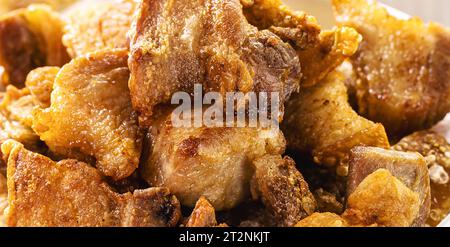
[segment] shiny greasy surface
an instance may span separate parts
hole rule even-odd
[[[83,161],[89,161],[91,156],[96,159],[96,166],[104,175],[109,176],[116,180],[128,177],[135,171],[138,166],[141,150],[141,136],[137,121],[137,117],[132,108],[128,88],[129,71],[127,67],[127,50],[107,50],[94,53],[85,57],[78,58],[63,67],[55,80],[51,97],[51,107],[44,109],[36,109],[33,113],[33,128],[40,137],[49,147],[51,151],[63,157],[77,158]]]
[[[356,29],[364,38],[357,54],[353,57],[352,61],[358,77],[362,81],[357,86],[357,91],[359,110],[361,114],[374,121],[383,123],[390,135],[394,137],[401,137],[414,131],[429,128],[442,119],[450,110],[450,31],[434,23],[426,25],[420,19],[400,20],[392,16],[380,5],[362,0],[333,0],[337,20],[340,25],[347,25]]]
[[[179,203],[175,197],[169,194],[168,189],[152,188],[145,190],[137,190],[133,193],[120,194],[116,193],[107,185],[98,171],[87,164],[73,160],[64,160],[57,163],[44,156],[25,150],[21,144],[14,141],[8,141],[2,145],[2,151],[8,163],[8,201],[9,207],[6,214],[6,221],[8,226],[143,226],[175,226],[181,215]]]

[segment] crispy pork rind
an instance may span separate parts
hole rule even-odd
[[[179,201],[164,188],[151,188],[144,190],[138,190],[133,193],[119,194],[113,191],[106,183],[98,171],[87,164],[74,160],[64,160],[57,163],[44,156],[26,150],[21,144],[14,141],[8,141],[2,145],[2,152],[7,157],[8,167],[8,201],[9,205],[6,211],[7,226],[175,226],[181,216]]]
[[[385,127],[390,136],[400,137],[418,130],[427,129],[442,119],[450,110],[450,31],[434,23],[426,25],[419,18],[412,18],[408,20],[400,20],[390,15],[385,8],[375,3],[362,0],[333,0],[337,20],[339,24],[354,27],[363,37],[363,41],[356,55],[351,59],[358,77],[361,81],[357,87],[359,110],[362,115],[374,121],[381,122]]]
[[[68,21],[64,29],[63,43],[68,47],[69,54],[73,57],[78,57],[98,50],[118,48],[128,48],[129,44],[127,34],[131,26],[133,14],[137,6],[136,0],[115,0],[111,1],[97,2],[80,5],[69,12],[68,17]]]
[[[126,50],[106,50],[93,53],[85,57],[76,58],[61,69],[55,80],[51,97],[51,107],[44,109],[36,109],[33,113],[33,128],[40,137],[49,147],[52,152],[62,157],[75,158],[84,161],[90,161],[95,158],[97,168],[105,175],[117,180],[130,176],[138,166],[141,150],[142,139],[137,122],[137,117],[132,108],[128,87],[129,71],[127,67],[127,60],[128,56]]]
[[[419,216],[419,211],[422,207],[422,202],[420,192],[414,192],[398,179],[385,169],[379,169],[365,178],[351,194],[347,201],[347,209],[343,216],[350,224],[367,226],[375,224],[379,226],[398,227],[405,227],[415,225]]]
[[[333,72],[325,79],[313,87],[304,89],[300,94],[293,96],[286,106],[286,114],[284,122],[282,122],[282,128],[287,140],[289,148],[302,153],[310,154],[316,163],[329,167],[337,167],[338,174],[346,177],[348,156],[351,149],[356,146],[370,146],[389,147],[389,143],[382,124],[376,124],[358,115],[348,103],[347,91],[341,74],[337,72]]]
[[[150,146],[148,151],[149,155],[142,164],[141,174],[151,185],[168,187],[177,197],[183,205],[193,207],[199,198],[203,196],[219,211],[230,209],[250,198],[250,181],[253,174],[252,161],[267,154],[282,155],[285,149],[285,139],[280,129],[240,128],[210,128],[204,127],[194,128],[176,128],[172,126],[170,114],[157,121],[153,121],[155,125],[152,129]]]
[[[425,160],[419,153],[410,153],[394,151],[371,147],[357,147],[351,150],[349,165],[349,172],[347,188],[347,193],[350,197],[360,184],[367,176],[380,169],[386,169],[419,196],[420,213],[414,218],[413,226],[421,226],[425,224],[430,212],[430,183],[429,174]]]
[[[32,70],[28,75],[25,84],[29,91],[32,96],[34,104],[42,108],[46,108],[50,107],[51,99],[51,95],[53,88],[53,84],[56,78],[56,76],[60,69],[59,67],[42,67]]]
[[[362,37],[353,28],[347,27],[339,27],[332,30],[322,31],[316,21],[315,18],[303,12],[293,11],[280,0],[241,0],[244,6],[244,13],[251,24],[256,26],[261,29],[269,29],[285,41],[290,42],[297,51],[302,68],[302,87],[308,87],[313,86],[323,79],[346,59],[353,55],[357,50]]]
[[[282,155],[267,155],[253,161],[253,165],[255,172],[252,179],[252,196],[256,199],[260,198],[264,204],[269,213],[273,215],[279,226],[292,226],[304,218],[314,213],[317,207],[315,199],[301,173],[296,168],[295,162],[289,157],[282,158]]]
[[[215,211],[214,207],[213,207],[205,197],[201,197],[197,202],[193,211],[192,212],[185,225],[187,227],[214,227],[218,225],[216,218]]]
[[[25,9],[21,9],[11,12],[0,17],[0,65],[4,67],[5,71],[2,80],[5,83],[23,87],[27,74],[35,68],[43,66],[62,66],[70,60],[66,50],[61,41],[63,28],[63,23],[58,14],[54,13],[48,6],[42,5],[32,5]]]
[[[431,183],[431,206],[430,217],[427,223],[433,226],[437,225],[450,213],[450,181],[449,177],[450,171],[450,145],[444,137],[433,131],[427,130],[429,131],[420,131],[404,138],[392,148],[399,151],[417,152],[424,156],[428,166]]]
[[[140,114],[140,123],[144,126],[150,126],[155,106],[162,104],[169,104],[173,93],[180,91],[191,93],[194,88],[194,84],[203,84],[205,92],[213,91],[222,93],[231,92],[256,92],[279,93],[281,113],[285,102],[292,92],[298,91],[300,79],[300,65],[295,50],[273,33],[267,30],[258,31],[256,27],[249,24],[245,17],[239,0],[175,1],[159,1],[143,0],[140,5],[135,15],[134,23],[130,33],[131,41],[129,65],[131,73],[130,88],[134,107]]]
[[[325,213],[315,213],[299,222],[294,226],[296,227],[347,227],[348,225],[344,218],[336,214],[328,212],[323,212]]]

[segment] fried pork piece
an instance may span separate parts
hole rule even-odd
[[[9,139],[14,139],[24,144],[29,149],[35,151],[41,151],[43,145],[40,140],[38,135],[31,129],[32,121],[32,117],[31,113],[35,105],[34,104],[31,96],[27,88],[19,89],[9,84],[6,91],[3,95],[0,104],[0,144]]]
[[[131,34],[131,53],[129,61],[129,66],[131,71],[130,88],[134,107],[140,114],[140,123],[144,126],[150,126],[155,105],[170,103],[172,94],[179,91],[192,92],[195,84],[202,84],[206,92],[213,91],[222,93],[239,91],[244,92],[278,92],[280,97],[280,107],[283,108],[285,100],[289,98],[291,93],[298,90],[300,78],[300,64],[294,49],[288,44],[283,42],[280,38],[268,30],[258,31],[256,27],[249,24],[243,14],[242,6],[238,0],[174,1],[165,0],[161,1],[144,0],[138,8]]]
[[[363,41],[357,53],[353,58],[352,62],[358,77],[363,81],[357,88],[360,113],[371,120],[383,123],[390,135],[394,137],[402,137],[406,134],[419,130],[429,128],[443,118],[450,109],[450,31],[434,23],[426,25],[419,19],[399,20],[389,14],[386,9],[375,3],[362,0],[333,0],[337,20],[339,24],[351,26],[363,35]]]
[[[69,57],[61,41],[63,25],[63,23],[58,14],[54,13],[48,6],[42,5],[32,5],[27,8],[17,10],[0,17],[0,65],[4,67],[5,71],[3,75],[2,81],[19,87],[23,87],[27,75],[32,69],[43,66],[61,66],[69,61]]]
[[[68,21],[64,29],[63,43],[68,47],[69,54],[73,57],[78,57],[97,50],[117,48],[128,48],[129,44],[126,33],[130,30],[133,14],[136,8],[137,4],[134,0],[117,0],[111,1],[84,4],[69,12]]]
[[[325,31],[321,31],[314,17],[308,15],[302,12],[296,12],[291,10],[283,4],[281,0],[241,0],[244,6],[244,13],[251,24],[256,26],[261,29],[269,29],[285,41],[290,42],[297,51],[302,67],[302,86],[307,87],[313,86],[324,78],[345,60],[351,56],[356,52],[361,41],[361,36],[353,28],[345,27],[340,27],[333,30]]]
[[[350,195],[347,202],[347,209],[343,216],[351,225],[362,225],[366,226],[374,224],[382,226],[392,226],[403,227],[416,225],[422,205],[421,195],[417,192],[412,191],[407,186],[385,169],[379,169],[366,177]]]
[[[328,167],[337,167],[338,174],[345,177],[347,173],[346,169],[349,151],[354,147],[359,145],[370,146],[389,147],[389,143],[382,124],[376,124],[359,116],[351,107],[348,102],[348,98],[342,75],[334,71],[324,80],[315,86],[310,88],[305,89],[298,95],[293,96],[286,106],[286,115],[285,120],[282,124],[282,128],[288,143],[288,148],[304,153],[310,153],[316,163],[324,165]]]
[[[0,227],[2,227],[6,226],[4,216],[4,211],[6,208],[8,204],[7,201],[7,181],[4,175],[0,172]]]
[[[316,206],[316,202],[311,192],[307,183],[300,172],[296,168],[295,162],[289,157],[282,158],[281,155],[267,155],[257,159],[253,163],[255,172],[252,181],[252,195],[255,199],[260,198],[269,212],[274,216],[280,226],[291,226],[315,212]]]
[[[420,131],[404,138],[392,148],[399,151],[418,152],[424,156],[428,166],[431,183],[431,206],[430,217],[427,222],[429,225],[436,226],[450,213],[450,181],[449,177],[450,171],[450,145],[444,137],[432,131]]]
[[[106,183],[98,171],[86,164],[75,160],[64,160],[57,163],[44,156],[26,150],[21,144],[14,141],[8,141],[2,145],[2,152],[7,157],[8,165],[8,197],[9,207],[6,216],[8,226],[176,226],[181,214],[179,201],[164,188],[151,188],[144,190],[138,190],[133,193],[119,194],[113,191]]]
[[[281,131],[277,129],[241,128],[174,128],[171,123],[171,113],[160,121],[160,126],[155,126],[151,138],[153,144],[149,152],[150,156],[142,165],[142,175],[151,185],[168,187],[177,197],[183,205],[193,207],[198,199],[202,196],[206,197],[217,211],[230,209],[250,198],[250,181],[253,174],[251,165],[253,160],[266,154],[280,155],[284,152],[285,140]]]
[[[33,128],[40,137],[49,147],[52,152],[64,158],[74,158],[84,161],[88,161],[95,157],[97,168],[105,175],[117,180],[130,176],[138,166],[141,150],[142,137],[137,122],[137,117],[132,108],[128,87],[129,71],[127,67],[127,60],[128,56],[126,50],[105,50],[75,59],[61,69],[55,80],[51,97],[51,107],[44,109],[37,109],[33,111]]]
[[[384,169],[379,169],[366,177],[348,199],[346,211],[341,216],[327,212],[314,214],[296,224],[299,227],[331,227],[354,226],[411,226],[419,213],[420,204],[419,193],[414,192],[388,171]]]
[[[215,214],[215,210],[214,208],[205,197],[201,197],[197,202],[195,207],[193,211],[188,219],[186,225],[184,226],[189,227],[213,227],[218,225]]]
[[[429,175],[425,159],[419,153],[410,153],[394,151],[371,147],[357,147],[351,150],[349,165],[349,172],[347,188],[348,195],[351,196],[360,184],[366,177],[379,169],[386,169],[391,173],[415,193],[419,194],[419,199],[420,211],[414,221],[414,226],[423,226],[428,217],[430,212],[430,184]]]
[[[56,76],[60,69],[59,67],[42,67],[31,71],[28,75],[25,84],[29,90],[31,95],[32,95],[34,104],[41,107],[41,108],[45,108],[50,107],[51,94],[53,89],[53,84],[56,78]]]

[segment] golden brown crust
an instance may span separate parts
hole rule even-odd
[[[390,15],[385,8],[375,3],[369,3],[364,0],[333,0],[337,20],[340,25],[347,25],[356,29],[363,37],[363,41],[356,55],[351,59],[358,77],[362,82],[358,84],[357,91],[360,114],[374,121],[381,122],[385,127],[390,136],[398,138],[415,131],[429,128],[443,118],[450,109],[450,31],[434,23],[426,25],[419,19],[400,20]]]
[[[288,142],[288,147],[299,152],[311,154],[316,163],[330,167],[342,167],[343,172],[338,172],[339,175],[345,176],[349,152],[353,147],[361,145],[370,146],[390,147],[386,134],[382,125],[374,123],[359,116],[351,107],[348,102],[347,92],[341,73],[334,72],[314,87],[304,89],[300,94],[293,96],[286,106],[286,116],[282,126]]]
[[[347,221],[346,223],[345,219],[338,215],[333,213],[326,212],[324,213],[315,213],[299,222],[294,226],[297,227],[344,227],[348,226]]]
[[[55,81],[51,101],[51,107],[44,109],[35,109],[33,113],[33,128],[46,143],[52,152],[64,158],[76,158],[83,161],[90,161],[92,157],[96,159],[96,166],[103,174],[117,180],[130,176],[138,166],[141,150],[142,137],[137,122],[137,117],[132,108],[128,87],[129,71],[127,67],[127,61],[128,55],[126,50],[103,50],[84,57],[77,58],[62,68]]]
[[[25,9],[20,9],[7,14],[0,18],[0,65],[4,67],[5,71],[3,75],[2,81],[19,87],[23,87],[27,75],[32,69],[43,66],[61,66],[70,60],[61,40],[62,34],[63,23],[59,16],[51,10],[48,6],[42,5],[32,5]]]
[[[2,151],[8,161],[8,197],[9,207],[6,216],[8,226],[175,226],[180,217],[180,205],[174,196],[170,195],[167,189],[159,188],[151,188],[146,190],[123,194],[117,194],[107,185],[98,171],[86,164],[73,160],[64,160],[57,163],[44,156],[25,150],[21,144],[14,141],[8,141],[2,145]]]
[[[21,8],[25,8],[30,5],[33,4],[45,4],[50,6],[54,9],[57,10],[61,10],[76,1],[77,0],[0,0],[0,15],[1,13]]]
[[[267,155],[257,159],[253,163],[255,173],[252,179],[252,193],[254,198],[261,198],[266,208],[274,217],[280,226],[292,226],[304,218],[312,214],[316,209],[316,202],[314,197],[310,191],[307,183],[300,172],[296,168],[295,162],[289,157],[282,158],[281,155]]]
[[[216,218],[215,211],[214,207],[212,206],[206,198],[202,196],[197,202],[195,207],[187,221],[186,225],[184,226],[189,227],[214,227],[218,225]]]
[[[73,10],[69,13],[68,21],[64,29],[63,43],[68,47],[69,54],[74,58],[99,50],[119,48],[129,48],[127,33],[131,27],[132,17],[137,5],[136,0],[118,0],[114,1],[107,1],[94,3],[84,4],[80,7]]]
[[[130,88],[134,107],[140,114],[140,123],[144,126],[150,126],[155,105],[169,104],[173,93],[180,91],[192,93],[194,84],[203,84],[205,92],[214,91],[222,93],[239,91],[244,92],[278,92],[280,97],[280,108],[293,91],[298,91],[300,76],[300,65],[294,49],[270,31],[258,31],[256,27],[249,24],[242,12],[242,7],[238,0],[200,1],[159,1],[143,0],[135,15],[134,23],[131,32],[131,50],[129,65],[131,73]]]
[[[430,185],[429,174],[425,160],[419,153],[410,153],[400,152],[371,147],[357,147],[351,150],[349,165],[349,172],[347,188],[348,197],[356,190],[359,185],[367,176],[380,169],[386,169],[406,186],[419,195],[420,212],[414,220],[413,226],[423,226],[429,215],[430,209]]]
[[[51,93],[52,93],[54,80],[56,79],[56,76],[60,69],[59,67],[52,67],[43,67],[32,70],[27,76],[25,84],[33,98],[34,104],[42,108],[50,107]]]

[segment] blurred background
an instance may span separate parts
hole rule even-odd
[[[411,15],[420,17],[427,21],[433,21],[438,22],[450,28],[450,0],[379,0],[379,1]],[[287,4],[298,10],[303,10],[317,17],[321,25],[326,28],[333,27],[332,12],[330,5],[330,0],[284,0]]]

